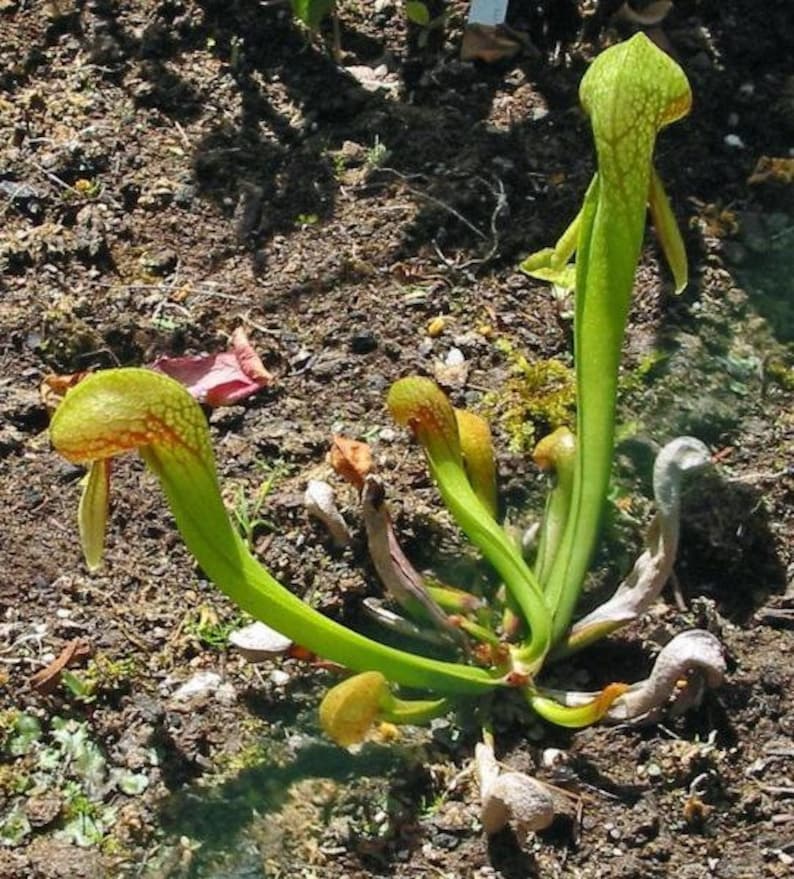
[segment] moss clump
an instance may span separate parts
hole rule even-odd
[[[97,653],[89,662],[84,671],[78,673],[66,671],[62,672],[61,677],[64,687],[75,699],[88,703],[94,702],[100,695],[108,697],[126,692],[131,688],[132,681],[138,670],[138,664],[134,658],[113,659],[102,653]]]
[[[789,367],[784,363],[777,359],[771,359],[766,362],[764,366],[765,379],[767,383],[772,383],[776,384],[784,390],[789,391],[794,390],[794,368]]]
[[[540,435],[563,426],[571,426],[573,422],[575,398],[575,375],[573,369],[554,359],[546,359],[529,362],[526,357],[515,350],[511,342],[501,339],[495,344],[508,361],[510,373],[502,388],[486,395],[483,402],[489,416],[499,421],[507,434],[510,451],[519,453],[531,450]]]
[[[659,350],[652,350],[645,354],[632,370],[622,372],[619,378],[619,392],[621,397],[629,395],[644,393],[653,379],[659,375],[670,357],[669,353]]]

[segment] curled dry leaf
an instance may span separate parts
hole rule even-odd
[[[364,598],[363,605],[364,611],[374,620],[386,629],[402,636],[409,637],[439,646],[448,644],[448,639],[440,631],[424,628],[385,607],[379,599],[372,597]]]
[[[160,357],[151,367],[168,375],[183,384],[196,399],[205,404],[214,407],[234,404],[272,383],[273,379],[252,347],[243,328],[239,326],[232,334],[230,351],[217,354],[182,357]]]
[[[57,657],[44,668],[35,673],[30,680],[31,685],[41,693],[46,694],[52,693],[60,681],[61,673],[70,666],[78,663],[91,655],[92,651],[91,646],[85,641],[78,639],[73,639],[66,644]]]
[[[780,157],[760,156],[752,174],[747,181],[752,185],[766,184],[787,185],[794,183],[794,157]]]
[[[309,480],[304,495],[304,504],[308,513],[323,523],[331,535],[334,542],[337,546],[345,546],[350,542],[351,536],[347,525],[336,505],[333,488],[326,482],[321,480]]]
[[[673,6],[672,0],[653,0],[644,4],[632,3],[626,0],[614,15],[615,20],[623,21],[643,27],[653,27],[661,24],[669,13]]]
[[[544,829],[550,825],[554,818],[554,801],[547,787],[532,777],[516,771],[501,771],[489,744],[478,743],[475,753],[475,768],[480,788],[481,802],[481,819],[484,829],[489,835],[497,833],[510,824],[519,839],[524,839],[529,833]]]
[[[364,484],[364,480],[371,471],[373,466],[371,449],[367,443],[351,439],[338,435],[334,435],[328,458],[330,464],[338,475],[353,485],[360,491]]]
[[[72,374],[49,374],[44,377],[39,387],[40,399],[50,413],[54,410],[69,389],[77,384],[91,372],[87,371],[80,371]]]
[[[697,629],[684,632],[673,638],[660,652],[649,677],[632,685],[612,703],[605,715],[606,719],[615,722],[652,720],[672,702],[672,714],[679,714],[698,704],[707,688],[716,688],[722,683],[726,670],[726,666],[721,643],[715,636],[704,630]],[[595,692],[544,690],[544,694],[567,706],[579,706],[592,701],[600,694]]]
[[[404,554],[398,542],[385,501],[383,484],[375,477],[371,475],[366,478],[361,498],[363,519],[367,536],[368,549],[379,578],[389,594],[400,606],[413,613],[418,612],[439,629],[450,635],[456,642],[460,642],[463,636],[428,592],[421,577]]]
[[[629,690],[614,702],[607,715],[611,720],[621,720],[646,718],[662,710],[672,696],[674,703],[673,713],[680,713],[700,702],[705,688],[716,688],[722,683],[726,670],[726,666],[721,643],[715,636],[704,630],[695,629],[677,635],[659,653],[650,676],[645,680],[631,686]]]
[[[342,68],[366,91],[371,92],[382,90],[388,95],[395,95],[399,92],[400,84],[399,77],[384,64],[381,64],[374,68],[366,65],[353,65]]]
[[[499,26],[491,26],[474,22],[467,25],[464,34],[461,46],[461,60],[466,61],[480,60],[486,63],[493,63],[514,57],[530,44],[527,37],[503,25]]]
[[[638,559],[629,575],[620,585],[612,597],[573,626],[567,642],[573,646],[581,646],[617,627],[637,618],[655,602],[672,572],[677,552],[680,529],[680,513],[683,479],[686,474],[705,467],[711,460],[707,447],[700,441],[691,437],[678,437],[665,445],[656,458],[653,479],[657,512],[649,527],[646,537],[646,549]]]

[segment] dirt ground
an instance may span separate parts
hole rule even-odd
[[[229,507],[250,518],[254,550],[274,575],[325,613],[358,625],[361,598],[379,593],[352,496],[336,484],[355,541],[340,551],[302,508],[306,479],[328,475],[325,457],[332,432],[371,442],[407,553],[419,567],[461,582],[484,574],[445,516],[418,453],[384,410],[385,391],[396,377],[418,372],[440,378],[457,403],[493,412],[505,504],[511,520],[526,526],[541,507],[542,482],[505,414],[518,351],[534,362],[570,361],[570,305],[516,269],[523,255],[553,242],[574,214],[593,168],[589,129],[575,95],[589,60],[632,27],[613,16],[620,3],[511,2],[509,24],[529,38],[519,56],[487,65],[458,59],[466,2],[449,2],[446,26],[422,35],[395,0],[339,3],[342,58],[332,60],[329,30],[309,41],[281,3],[249,0],[0,0],[0,509],[0,689],[3,754],[0,769],[0,877],[525,877],[751,879],[792,875],[794,862],[794,531],[793,522],[794,183],[782,173],[755,173],[759,159],[794,156],[794,8],[789,0],[678,0],[655,34],[687,70],[695,97],[692,115],[662,135],[656,160],[687,239],[691,284],[678,299],[650,234],[646,241],[626,345],[615,488],[595,589],[613,586],[634,560],[647,517],[650,450],[684,432],[707,441],[720,464],[687,492],[677,575],[684,606],[670,595],[638,624],[582,655],[564,670],[581,686],[642,677],[661,644],[693,624],[707,628],[724,642],[729,671],[725,684],[685,717],[642,728],[601,726],[574,733],[543,725],[508,700],[496,719],[501,759],[570,792],[570,809],[522,846],[508,830],[488,841],[481,832],[469,765],[477,734],[464,717],[347,754],[322,737],[315,708],[332,675],[292,659],[253,667],[227,647],[226,635],[245,621],[190,561],[154,481],[134,459],[117,467],[106,565],[92,577],[81,560],[75,521],[81,471],[51,452],[39,386],[45,374],[151,363],[159,355],[224,351],[233,328],[242,325],[277,381],[244,403],[208,413]],[[88,645],[63,678],[35,688],[30,680],[76,639]],[[562,766],[543,764],[552,747],[564,752]]]

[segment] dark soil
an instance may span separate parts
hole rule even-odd
[[[593,169],[589,128],[577,105],[577,85],[590,59],[626,31],[610,17],[619,3],[512,2],[509,22],[532,41],[517,58],[488,65],[458,60],[466,2],[450,2],[448,25],[422,42],[396,2],[340,4],[342,59],[337,65],[322,37],[308,41],[282,4],[232,0],[0,0],[0,474],[0,634],[4,753],[0,774],[0,877],[154,876],[651,877],[750,879],[791,875],[794,858],[794,564],[792,375],[794,199],[791,181],[749,181],[760,156],[790,157],[794,143],[794,8],[789,0],[680,0],[656,33],[691,77],[693,114],[661,137],[656,161],[686,235],[691,283],[677,300],[651,236],[643,256],[626,347],[616,492],[598,583],[612,586],[633,561],[649,509],[647,481],[651,449],[682,431],[707,441],[721,464],[688,492],[677,575],[688,609],[678,610],[670,595],[642,622],[583,655],[568,670],[576,685],[641,677],[661,643],[696,624],[722,638],[730,669],[725,684],[685,717],[640,729],[599,726],[576,734],[545,726],[508,703],[498,718],[503,761],[572,792],[570,812],[522,846],[508,831],[488,841],[478,827],[477,791],[467,769],[477,736],[465,718],[347,754],[319,732],[315,706],[333,675],[294,660],[251,667],[225,645],[241,616],[197,570],[178,538],[161,495],[137,461],[118,465],[106,565],[92,577],[81,562],[75,519],[81,472],[51,452],[39,386],[45,374],[151,363],[158,355],[220,351],[241,324],[277,379],[272,387],[209,418],[230,507],[274,477],[253,543],[274,575],[325,613],[357,624],[360,599],[380,591],[358,532],[351,548],[339,551],[302,509],[305,480],[329,472],[324,462],[332,432],[367,439],[373,447],[407,553],[421,568],[478,577],[406,436],[390,424],[383,397],[393,379],[411,373],[437,375],[451,348],[462,351],[469,373],[445,378],[456,403],[480,408],[487,393],[503,391],[512,366],[501,342],[533,360],[570,359],[570,306],[516,270],[523,255],[553,242],[574,214]],[[510,451],[510,431],[496,418],[502,485],[510,518],[525,525],[540,508],[541,484],[528,456]],[[30,680],[76,638],[93,651],[70,668],[79,683],[92,674],[92,693],[58,681],[45,693]],[[58,738],[58,718],[71,719],[94,749],[96,773]],[[173,698],[178,686],[204,670],[217,673],[216,686],[186,702]],[[384,65],[381,89],[369,92],[345,67]],[[16,726],[20,711],[38,719],[42,737],[26,747]],[[538,768],[548,747],[568,754],[561,774]],[[353,497],[339,486],[345,516],[359,528]],[[75,820],[92,839],[76,847]]]

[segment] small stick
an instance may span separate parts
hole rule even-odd
[[[767,785],[761,785],[762,791],[774,796],[787,797],[794,797],[794,787],[787,786]]]
[[[379,170],[393,174],[399,178],[406,186],[407,190],[411,193],[432,203],[448,212],[462,223],[481,239],[488,240],[488,236],[481,230],[454,208],[450,205],[434,196],[413,188],[407,184],[408,177],[395,169],[388,167],[382,167]]]

